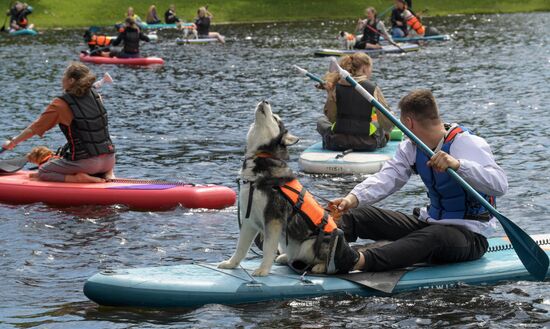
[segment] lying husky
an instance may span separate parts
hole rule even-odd
[[[237,267],[245,256],[258,233],[262,233],[264,237],[263,246],[263,259],[260,267],[253,272],[254,276],[268,276],[274,260],[278,263],[299,264],[299,269],[311,268],[313,273],[324,273],[331,264],[327,261],[333,253],[339,238],[343,239],[341,231],[337,229],[332,217],[319,206],[310,194],[303,189],[286,162],[289,158],[287,147],[298,142],[298,138],[290,134],[285,128],[278,116],[273,114],[269,102],[263,101],[258,104],[255,113],[255,121],[248,131],[245,158],[240,175],[243,183],[239,194],[240,216],[243,221],[235,253],[230,259],[219,264],[219,268],[229,269]],[[279,244],[283,253],[276,258]]]

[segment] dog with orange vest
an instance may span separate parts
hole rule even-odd
[[[286,264],[299,271],[310,270],[315,273],[327,273],[330,266],[329,260],[343,234],[337,226],[333,216],[317,203],[313,197],[298,181],[286,161],[290,158],[287,147],[298,143],[298,138],[289,133],[278,116],[273,114],[269,102],[263,101],[256,106],[255,119],[248,132],[245,155],[240,174],[239,208],[239,217],[242,222],[236,250],[230,259],[219,264],[218,268],[229,269],[237,267],[247,254],[252,243],[260,233],[263,237],[263,258],[260,266],[251,274],[255,276],[267,276],[274,262]],[[280,255],[276,256],[279,249]]]
[[[355,35],[344,31],[340,31],[337,37],[337,38],[341,43],[343,48],[347,50],[352,50],[354,47],[356,43],[356,39]]]

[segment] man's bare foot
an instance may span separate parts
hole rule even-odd
[[[78,174],[70,175],[66,175],[65,178],[65,182],[80,183],[101,183],[105,182],[105,179],[97,177],[91,176],[85,173],[76,173]]]

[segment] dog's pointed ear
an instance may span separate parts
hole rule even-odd
[[[290,146],[296,144],[299,140],[299,138],[287,132],[283,135],[283,136],[281,141],[283,145],[288,146]]]

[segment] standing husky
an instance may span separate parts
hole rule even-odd
[[[298,142],[298,138],[290,134],[285,128],[278,116],[273,114],[269,102],[263,101],[256,106],[255,119],[248,132],[245,158],[240,174],[243,184],[239,193],[240,215],[243,221],[235,253],[230,259],[219,264],[219,268],[229,269],[237,267],[245,256],[257,234],[262,233],[264,237],[263,246],[263,259],[260,267],[253,272],[254,276],[268,276],[274,260],[278,263],[301,264],[299,269],[312,267],[314,273],[322,273],[332,266],[327,260],[333,256],[338,240],[343,239],[342,234],[330,216],[314,201],[312,196],[301,187],[285,160],[289,159],[287,147]],[[279,242],[284,253],[276,258]]]

